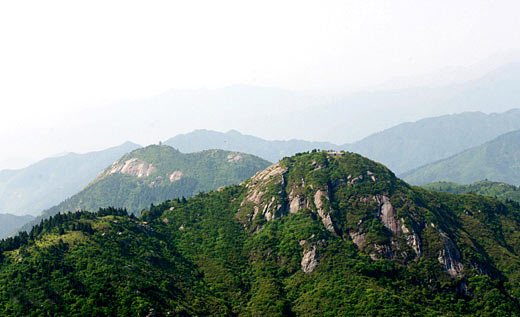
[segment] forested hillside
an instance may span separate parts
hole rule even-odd
[[[15,170],[0,170],[0,213],[8,213],[18,215],[28,215],[37,216],[44,210],[57,204],[81,190],[107,166],[123,155],[141,146],[130,142],[126,142],[122,145],[104,150],[82,154],[70,153],[63,156],[44,159],[26,168]]]
[[[470,315],[507,316],[520,314],[520,276],[518,272],[520,236],[520,205],[511,201],[502,202],[494,198],[469,194],[458,195],[431,191],[407,185],[384,166],[352,153],[336,152],[316,152],[295,155],[259,172],[244,183],[201,194],[189,199],[175,199],[151,207],[138,218],[116,209],[103,209],[96,213],[85,212],[54,216],[31,231],[1,242],[0,287],[0,313],[7,315],[49,314],[54,315],[86,314],[91,315],[183,315],[371,315],[388,316],[411,315]]]
[[[433,182],[444,181],[448,181],[463,184],[470,184],[485,179],[498,182],[502,182],[514,185],[520,185],[520,129],[500,136],[493,140],[478,146],[472,148],[451,157],[416,169],[401,175],[403,179],[412,184],[421,185]]]
[[[31,226],[46,218],[59,212],[82,210],[96,210],[103,207],[111,207],[126,208],[130,213],[138,214],[153,203],[159,203],[169,199],[180,197],[190,197],[201,191],[215,190],[222,186],[239,183],[270,164],[269,162],[248,154],[218,150],[211,150],[185,154],[167,145],[153,145],[130,152],[123,156],[107,168],[83,190],[59,204],[45,211],[33,221],[23,228],[29,231]]]
[[[463,185],[452,182],[438,182],[426,184],[422,186],[424,188],[437,191],[457,194],[468,193],[473,193],[475,194],[496,197],[501,200],[512,200],[520,203],[520,187],[504,183],[483,180],[469,185]]]

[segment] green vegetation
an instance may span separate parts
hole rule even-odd
[[[17,215],[38,215],[44,210],[57,204],[81,190],[107,166],[126,153],[141,147],[131,142],[127,142],[122,145],[95,152],[83,154],[70,153],[62,156],[49,158],[40,161],[25,168],[17,170],[0,170],[0,213],[9,213]],[[20,227],[10,227],[11,233]]]
[[[454,182],[462,184],[470,184],[484,179],[516,185],[520,185],[520,130],[514,132],[508,133],[482,145],[475,147],[446,159],[421,167],[409,172],[400,175],[404,180],[412,184],[421,185],[434,182],[445,181]]]
[[[194,153],[184,154],[173,148],[165,145],[152,145],[126,154],[113,164],[107,168],[92,182],[83,190],[54,207],[44,211],[41,216],[22,229],[30,230],[31,226],[48,217],[58,213],[81,210],[94,210],[110,206],[118,208],[123,208],[134,214],[138,214],[153,203],[159,203],[169,199],[180,197],[191,197],[199,192],[213,190],[223,186],[239,183],[271,163],[251,155],[219,150],[211,150]]]
[[[447,316],[503,316],[520,315],[520,204],[510,201],[502,202],[494,198],[469,194],[457,195],[408,186],[382,165],[351,153],[312,152],[298,154],[282,161],[241,184],[201,193],[190,199],[178,198],[150,206],[138,219],[122,210],[111,208],[92,213],[57,214],[30,231],[0,242],[0,315],[149,315],[237,315],[252,316],[313,315],[334,316],[357,315],[398,316],[404,315]]]
[[[495,197],[503,201],[508,200],[512,200],[520,203],[520,187],[504,183],[485,180],[468,185],[463,185],[452,182],[439,182],[431,183],[421,186],[425,189],[456,194],[471,193]]]

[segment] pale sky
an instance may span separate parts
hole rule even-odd
[[[145,144],[203,127],[225,131],[234,127],[232,122],[199,121],[182,107],[169,109],[168,116],[184,118],[179,124],[159,129],[139,129],[139,134],[123,125],[108,136],[106,125],[96,132],[98,119],[111,112],[110,120],[125,119],[114,112],[125,108],[125,101],[140,100],[155,96],[171,89],[223,88],[232,85],[249,85],[279,88],[321,95],[340,94],[368,87],[381,86],[411,78],[417,82],[446,73],[445,79],[490,70],[481,65],[497,63],[520,51],[520,1],[453,0],[449,1],[366,1],[143,1],[19,1],[0,1],[0,168],[19,168],[41,158],[65,151],[84,152],[108,147],[128,140]],[[153,127],[157,114],[145,112],[135,123]],[[297,138],[300,134],[283,132],[278,139]],[[288,110],[297,111],[298,105],[294,105]],[[461,72],[444,72],[455,69]],[[272,133],[258,136],[270,137]],[[262,109],[253,109],[255,114]]]

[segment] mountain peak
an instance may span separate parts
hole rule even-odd
[[[309,211],[315,213],[322,223],[325,229],[334,234],[342,234],[342,228],[333,221],[333,207],[331,203],[336,200],[335,195],[343,191],[350,192],[362,191],[373,196],[380,195],[388,195],[397,181],[395,175],[383,165],[376,163],[357,154],[346,152],[314,151],[310,153],[303,153],[287,158],[259,172],[245,182],[247,193],[246,198],[242,201],[237,217],[252,231],[258,230],[264,223],[284,216],[302,211]]]

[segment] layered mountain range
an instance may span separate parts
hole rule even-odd
[[[327,142],[311,142],[300,140],[270,141],[232,131],[226,133],[204,130],[197,130],[187,134],[179,135],[168,140],[164,143],[185,152],[198,151],[217,148],[254,154],[270,161],[274,162],[299,152],[309,151],[313,149],[334,150],[347,150],[361,154],[386,165],[398,174],[406,172],[429,163],[444,159],[473,147],[484,144],[503,134],[520,129],[520,109],[515,109],[502,113],[485,114],[480,112],[471,112],[428,118],[414,122],[404,123],[371,135],[354,143],[339,145]]]
[[[82,212],[55,215],[29,231],[1,242],[0,287],[0,306],[2,315],[50,314],[139,315],[379,315],[514,315],[520,313],[519,237],[520,223],[520,205],[510,201],[503,202],[491,197],[442,193],[411,186],[399,179],[387,167],[356,154],[345,152],[316,151],[289,157],[257,173],[243,183],[200,194],[190,199],[176,199],[152,206],[137,218],[115,208],[100,209],[97,213]]]
[[[124,155],[105,169],[87,186],[76,194],[53,207],[45,210],[36,219],[24,226],[23,230],[29,230],[34,224],[38,224],[41,220],[61,212],[84,210],[95,210],[108,207],[125,208],[129,213],[138,214],[152,204],[175,198],[190,197],[202,191],[214,190],[226,185],[237,184],[270,164],[269,162],[249,154],[219,150],[213,150],[184,154],[167,145],[153,145],[138,149]]]
[[[40,214],[42,210],[49,208],[59,203],[66,198],[72,196],[82,189],[90,182],[105,168],[123,155],[141,146],[127,142],[119,146],[100,151],[83,154],[69,153],[63,156],[48,158],[38,162],[26,168],[17,170],[0,170],[0,213],[10,213],[16,215],[31,215],[36,216]]]
[[[311,142],[300,140],[270,141],[232,131],[225,133],[206,130],[199,130],[172,138],[164,142],[186,153],[208,150],[216,148],[238,152],[250,153],[271,161],[277,161],[284,157],[313,149],[346,149],[366,155],[383,163],[413,184],[423,184],[436,181],[453,181],[466,184],[485,179],[516,184],[520,182],[515,175],[517,132],[507,132],[520,127],[520,110],[512,110],[501,114],[465,113],[425,119],[412,123],[405,123],[378,133],[352,144],[338,145],[326,142]],[[43,211],[48,215],[61,211],[83,208],[91,209],[111,205],[125,206],[134,212],[145,207],[147,203],[161,201],[175,196],[166,196],[169,189],[159,186],[165,193],[159,197],[143,199],[137,197],[141,195],[148,197],[151,187],[135,187],[131,195],[132,203],[122,204],[116,194],[110,203],[103,198],[83,198],[82,202],[74,200],[84,194],[74,195],[81,191],[88,192],[90,197],[104,196],[94,187],[84,188],[108,166],[126,153],[141,146],[128,142],[118,147],[80,155],[73,153],[41,161],[25,169],[0,171],[0,213],[8,213],[38,215]],[[182,193],[188,197],[194,184],[184,184],[185,178],[182,182]],[[111,193],[119,181],[103,179],[104,186],[112,186]],[[135,163],[129,162],[128,166],[121,166],[120,170],[132,169]],[[402,171],[424,163],[429,164],[403,173]],[[114,175],[129,175],[119,172]],[[177,189],[173,194],[182,194]],[[40,220],[40,217],[26,228]],[[207,171],[213,173],[219,169]],[[441,157],[440,162],[433,162]],[[157,179],[154,184],[161,183]],[[220,185],[231,184],[224,182]]]
[[[440,181],[449,181],[464,184],[470,184],[477,181],[485,179],[517,185],[520,185],[520,130],[502,135],[493,140],[472,148],[450,157],[418,168],[401,175],[405,180],[413,184],[422,185],[428,183]]]

